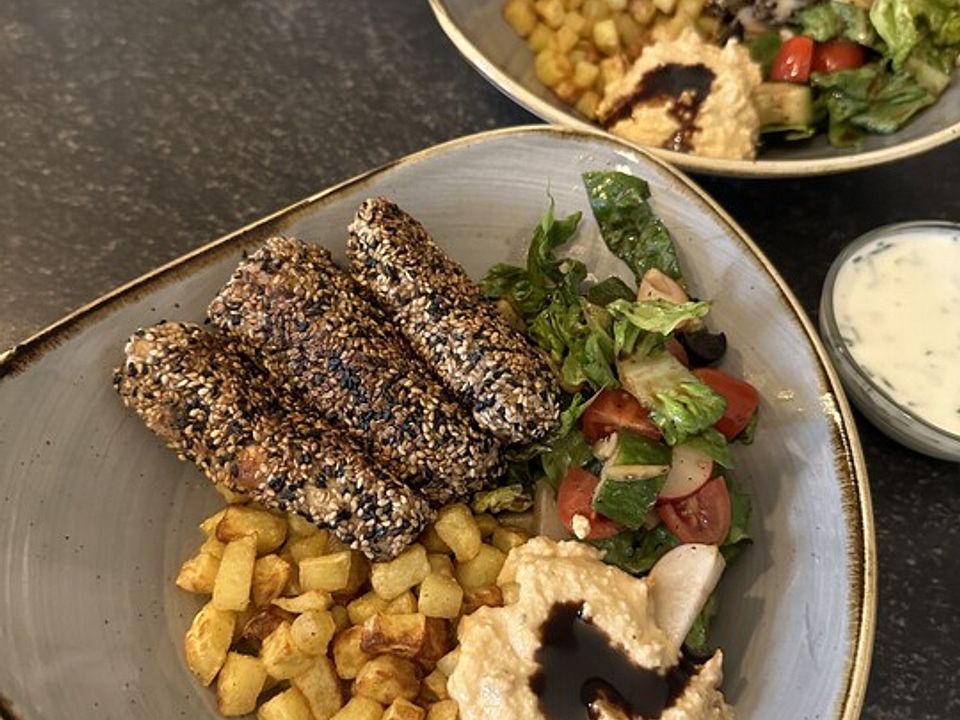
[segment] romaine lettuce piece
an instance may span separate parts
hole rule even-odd
[[[960,48],[960,0],[875,0],[870,9],[870,19],[879,34],[888,46],[894,69],[899,71],[916,47],[929,46],[943,50],[952,50],[953,59],[956,60],[956,53]]]

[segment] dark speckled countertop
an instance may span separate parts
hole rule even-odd
[[[0,7],[0,348],[7,347],[103,292],[225,232],[356,173],[437,142],[484,129],[535,121],[469,69],[440,31],[424,1],[387,0],[4,0]],[[960,719],[960,466],[923,457],[896,445],[857,416],[872,485],[880,568],[876,646],[864,717],[879,720]],[[813,318],[827,267],[843,245],[859,233],[880,224],[915,218],[960,219],[960,142],[880,169],[809,180],[756,181],[698,178],[768,253]]]

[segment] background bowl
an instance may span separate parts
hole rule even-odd
[[[954,78],[951,85],[933,106],[927,108],[897,133],[885,136],[875,135],[867,136],[860,151],[831,147],[823,132],[809,142],[791,143],[764,151],[757,160],[737,160],[702,157],[651,147],[644,148],[660,158],[692,171],[718,175],[751,177],[820,175],[847,171],[888,162],[921,153],[960,137],[960,83]],[[537,80],[534,70],[534,56],[525,43],[502,18],[501,11],[505,0],[430,0],[431,6],[442,28],[466,59],[495,86],[513,100],[546,121],[581,129],[600,129],[562,102],[546,87]]]
[[[699,189],[671,168],[641,152],[604,137],[539,126],[492,132],[440,145],[333,188],[207,246],[103,298],[13,350],[0,360],[0,685],[10,716],[50,720],[136,716],[142,718],[215,717],[213,694],[197,686],[182,662],[182,636],[200,602],[172,585],[178,567],[199,545],[198,521],[221,505],[219,496],[193,466],[177,461],[118,400],[109,382],[125,340],[135,328],[166,318],[197,320],[245,251],[280,231],[325,244],[342,259],[346,227],[362,198],[386,194],[415,215],[475,278],[495,261],[522,261],[530,233],[552,193],[559,212],[585,211],[585,221],[572,252],[601,274],[625,271],[602,247],[579,179],[582,170],[606,168],[628,170],[650,181],[654,207],[672,231],[692,287],[715,302],[712,324],[726,332],[732,349],[724,363],[758,386],[763,399],[756,443],[736,449],[738,478],[753,494],[755,543],[733,564],[723,582],[715,639],[726,652],[726,691],[741,718],[853,720],[859,715],[869,666],[875,607],[875,555],[869,494],[859,444],[837,380],[796,300],[750,240]]]

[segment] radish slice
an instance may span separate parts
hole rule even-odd
[[[687,497],[695,493],[711,478],[713,470],[713,460],[708,456],[685,445],[676,445],[672,451],[671,466],[665,483],[659,495],[659,501],[673,501]]]
[[[678,650],[710,595],[716,586],[726,564],[717,546],[698,544],[683,544],[669,551],[654,565],[647,579],[654,602],[654,611],[656,623]]]

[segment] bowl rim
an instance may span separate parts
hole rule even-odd
[[[303,211],[348,187],[362,185],[393,168],[455,149],[497,139],[533,135],[564,141],[593,141],[657,166],[714,212],[769,276],[806,337],[826,384],[821,397],[825,416],[833,422],[836,464],[849,467],[849,482],[842,482],[846,474],[838,467],[843,510],[857,521],[848,525],[851,598],[845,610],[851,625],[851,635],[846,641],[844,682],[833,720],[858,720],[863,706],[871,663],[876,621],[877,580],[877,559],[872,504],[865,462],[851,409],[828,354],[802,306],[767,257],[741,227],[721,206],[682,171],[643,149],[593,129],[583,130],[543,124],[501,128],[460,137],[411,153],[333,185],[225,235],[215,239],[112,290],[67,315],[0,354],[0,390],[6,381],[26,370],[49,351],[124,305],[128,299],[139,297],[178,278],[194,263],[206,264],[270,231],[282,231],[285,220],[292,220]]]
[[[484,78],[507,97],[546,122],[591,132],[598,132],[689,171],[711,175],[750,178],[777,177],[788,178],[836,174],[866,168],[912,157],[934,149],[960,137],[960,120],[946,127],[918,138],[894,146],[826,158],[786,160],[710,158],[638,144],[604,131],[597,126],[576,117],[573,113],[560,110],[536,95],[489,60],[485,54],[471,41],[464,30],[449,14],[445,0],[428,0],[439,25],[461,54]]]
[[[836,318],[834,300],[837,279],[841,270],[855,254],[867,245],[883,237],[896,236],[904,231],[931,228],[960,233],[960,223],[943,220],[928,219],[898,222],[876,227],[856,237],[843,248],[831,265],[826,275],[821,293],[820,312],[820,322],[826,347],[834,358],[842,379],[846,379],[843,370],[848,368],[857,383],[867,387],[872,392],[866,393],[870,408],[876,411],[887,410],[917,424],[932,434],[955,444],[960,452],[960,435],[930,422],[897,401],[889,392],[866,373],[842,338]],[[927,442],[904,429],[903,434],[910,436],[916,442],[926,446]],[[865,402],[858,394],[854,394],[854,401]],[[889,423],[883,423],[885,429]]]

